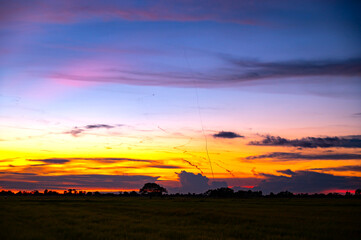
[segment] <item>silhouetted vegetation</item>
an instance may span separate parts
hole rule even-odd
[[[159,185],[155,183],[146,183],[139,191],[139,193],[143,195],[156,196],[160,196],[164,193],[167,193],[167,190]]]
[[[37,190],[29,191],[23,191],[13,192],[9,190],[3,190],[0,192],[0,196],[100,196],[114,196],[127,197],[150,196],[158,196],[181,197],[190,197],[213,198],[256,198],[260,197],[267,198],[361,198],[361,189],[356,189],[354,193],[350,192],[346,192],[344,195],[339,193],[315,193],[311,194],[305,193],[299,193],[295,194],[288,191],[283,191],[275,194],[271,192],[269,195],[263,195],[262,191],[240,190],[235,192],[233,189],[224,187],[215,189],[211,189],[203,193],[197,194],[193,193],[181,194],[183,193],[168,194],[167,189],[155,183],[147,183],[139,190],[139,194],[137,191],[113,193],[101,193],[98,191],[94,192],[78,191],[75,189],[69,189],[60,193],[56,191],[45,189],[42,193]]]
[[[355,191],[355,195],[358,196],[360,196],[361,194],[361,189],[356,189]]]

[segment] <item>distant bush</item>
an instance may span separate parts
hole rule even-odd
[[[305,193],[301,193],[295,194],[291,192],[287,191],[282,191],[278,193],[274,194],[273,192],[267,195],[263,195],[262,191],[240,190],[236,192],[231,188],[221,187],[223,188],[211,189],[203,193],[198,194],[192,193],[183,194],[181,193],[170,194],[166,196],[173,197],[198,197],[235,198],[255,198],[259,197],[276,198],[361,198],[361,189],[356,189],[354,193],[348,192],[344,195],[337,193],[330,193],[326,194],[322,193],[315,193],[311,194]],[[19,191],[15,193],[10,190],[0,190],[0,196],[65,196],[113,196],[126,197],[149,196],[161,196],[165,193],[167,193],[167,189],[155,183],[147,183],[139,190],[139,194],[135,191],[127,192],[119,192],[118,194],[112,193],[100,193],[99,191],[93,192],[87,192],[82,190],[78,191],[75,189],[70,189],[63,191],[63,193],[46,189],[42,192],[36,190],[30,191]]]

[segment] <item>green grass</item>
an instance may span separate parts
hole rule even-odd
[[[0,197],[0,239],[145,239],[299,239],[361,239],[361,200],[357,199],[184,199],[178,198],[172,199],[146,198],[98,197],[40,197],[29,196],[25,197]]]

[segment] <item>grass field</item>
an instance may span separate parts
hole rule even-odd
[[[361,239],[361,199],[260,199],[176,199],[109,197],[40,197],[29,196],[25,197],[0,197],[0,239],[145,239]]]

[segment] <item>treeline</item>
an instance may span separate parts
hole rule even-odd
[[[354,193],[348,192],[344,195],[337,193],[330,193],[326,194],[322,193],[316,193],[312,194],[304,193],[298,193],[296,194],[288,191],[284,191],[277,193],[271,193],[267,195],[262,194],[262,191],[252,191],[250,190],[246,191],[242,190],[236,191],[230,188],[221,188],[209,190],[204,193],[197,194],[193,193],[181,194],[183,193],[167,194],[166,192],[162,191],[144,191],[144,186],[139,192],[133,191],[129,192],[109,193],[101,193],[97,191],[94,192],[78,191],[75,189],[69,189],[61,193],[47,189],[42,192],[37,191],[39,190],[29,191],[23,191],[13,192],[9,190],[4,190],[0,191],[0,196],[100,196],[129,197],[152,196],[186,197],[196,197],[225,198],[257,198],[261,197],[268,198],[361,198],[361,189],[357,189]]]

